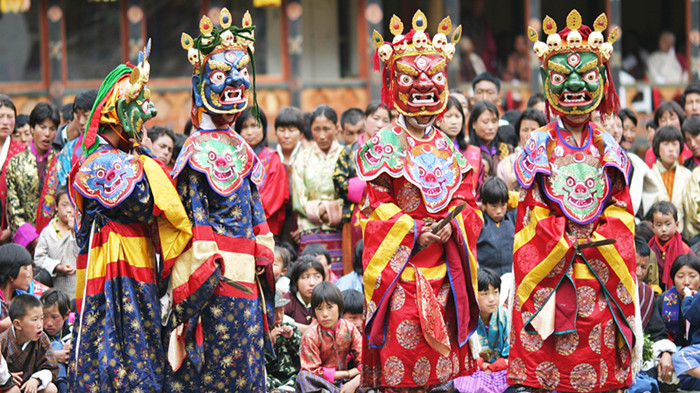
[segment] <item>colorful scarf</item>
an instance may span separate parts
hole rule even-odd
[[[680,301],[677,290],[676,290],[675,286],[671,286],[663,295],[662,310],[661,314],[669,336],[674,343],[679,343],[679,341],[682,337],[681,332],[679,329]]]
[[[654,236],[649,242],[649,246],[656,255],[659,268],[659,274],[661,283],[665,285],[665,289],[669,289],[673,287],[673,280],[670,274],[670,269],[672,264],[679,255],[686,254],[691,252],[689,247],[683,241],[679,232],[676,232],[672,238],[663,245],[660,243],[658,237]]]

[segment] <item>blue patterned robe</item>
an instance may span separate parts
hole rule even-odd
[[[173,337],[169,351],[169,358],[176,371],[169,378],[166,390],[174,392],[265,392],[264,362],[264,345],[269,345],[268,327],[272,321],[274,293],[274,282],[272,278],[273,239],[266,222],[263,206],[254,179],[259,180],[261,167],[249,146],[232,130],[200,131],[192,134],[185,144],[173,171],[179,193],[193,226],[193,237],[191,246],[178,260],[173,268],[174,324],[180,345],[173,345]],[[197,165],[198,156],[208,157],[232,146],[239,149],[242,169],[238,168],[239,182],[229,187],[216,183],[211,174]],[[211,151],[203,141],[224,143],[228,146],[215,146]]]

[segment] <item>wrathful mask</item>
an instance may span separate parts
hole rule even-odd
[[[395,64],[395,76],[391,81],[391,90],[394,94],[394,105],[399,112],[407,116],[440,114],[447,104],[447,86],[446,63],[445,59],[442,55],[434,54],[412,54],[398,58]]]
[[[209,112],[215,114],[226,114],[242,112],[246,107],[248,102],[246,93],[251,85],[248,69],[250,58],[244,50],[228,50],[221,52],[216,52],[204,60],[201,74],[195,74],[192,78],[195,106],[204,108]]]
[[[603,97],[605,81],[605,66],[601,64],[598,55],[592,52],[571,52],[555,54],[547,59],[546,67],[542,66],[540,70],[543,81],[546,97],[553,109],[565,115],[587,114],[597,108]]]

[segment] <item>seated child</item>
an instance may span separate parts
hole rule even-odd
[[[325,280],[325,272],[323,267],[319,261],[313,256],[306,255],[300,257],[294,264],[291,270],[290,279],[290,292],[285,295],[290,301],[284,308],[285,314],[291,317],[302,335],[305,333],[312,321],[312,312],[310,303],[313,290],[318,285]]]
[[[273,325],[270,335],[274,350],[274,356],[266,352],[267,391],[273,393],[283,391],[289,391],[293,393],[296,377],[300,369],[300,363],[299,354],[301,339],[299,331],[292,322],[283,321],[284,315],[284,307],[290,300],[283,298],[278,291],[275,296],[275,307]]]
[[[347,289],[342,292],[345,307],[342,318],[354,324],[360,333],[363,333],[364,329],[363,313],[364,301],[364,296],[362,292],[352,289]]]
[[[478,299],[480,314],[477,330],[481,346],[481,351],[479,360],[480,368],[472,375],[455,379],[454,384],[456,389],[462,392],[477,392],[481,391],[496,392],[505,392],[509,387],[506,381],[506,376],[508,365],[508,358],[510,346],[508,340],[508,312],[503,306],[499,306],[499,290],[501,283],[501,279],[493,270],[486,268],[479,268],[477,272],[478,290]]]
[[[325,274],[325,280],[335,283],[338,279],[337,275],[331,271],[331,256],[329,251],[325,245],[317,243],[313,243],[306,246],[301,254],[302,256],[309,255],[317,258],[324,268]]]
[[[58,362],[58,371],[57,386],[59,393],[64,393],[68,392],[67,379],[67,366],[70,359],[70,355],[72,332],[72,327],[66,322],[70,313],[70,300],[63,292],[56,289],[51,289],[42,295],[41,300],[44,314],[43,323],[44,330],[50,341],[55,356]]]
[[[674,204],[666,201],[655,203],[651,208],[648,214],[651,219],[653,227],[654,235],[649,242],[649,246],[656,256],[658,267],[660,285],[664,291],[673,287],[673,281],[670,275],[670,270],[671,264],[679,255],[686,254],[690,252],[689,246],[684,242],[678,229],[679,226],[677,210]]]
[[[302,393],[328,391],[334,393],[341,392],[341,386],[344,392],[353,392],[358,391],[360,380],[360,371],[356,368],[349,369],[347,364],[348,358],[354,359],[357,365],[361,364],[361,356],[362,340],[361,335],[354,324],[339,317],[344,314],[344,303],[342,294],[335,285],[329,282],[323,282],[314,288],[311,300],[311,307],[315,318],[307,331],[303,336],[301,343],[301,366],[302,370],[297,377],[296,385],[297,391]]]
[[[34,392],[57,393],[57,387],[51,382],[57,376],[58,366],[49,339],[43,331],[43,313],[41,301],[33,295],[23,294],[15,296],[10,304],[9,313],[12,323],[12,327],[0,334],[0,348],[16,385],[10,392]]]
[[[65,186],[57,189],[57,215],[41,232],[36,248],[34,259],[36,266],[45,270],[53,277],[53,288],[61,290],[70,298],[75,298],[75,293],[77,281],[75,273],[75,269],[78,250],[73,230],[75,220],[72,206],[69,200]]]
[[[499,276],[512,271],[516,210],[507,211],[507,203],[509,198],[507,186],[504,181],[496,177],[491,177],[484,182],[480,189],[481,206],[484,213],[484,224],[477,242],[477,255],[479,266],[487,267],[496,272]]]
[[[291,253],[286,248],[276,245],[275,244],[274,253],[273,272],[276,285],[276,290],[285,293],[289,292],[289,279],[286,275],[292,258]]]

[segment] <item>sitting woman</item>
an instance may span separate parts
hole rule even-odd
[[[685,274],[682,282],[684,297],[680,308],[690,324],[687,336],[689,341],[689,345],[681,349],[676,353],[672,357],[674,369],[680,380],[680,389],[692,391],[696,391],[700,390],[700,358],[698,355],[700,352],[700,296],[697,295],[697,288],[700,283],[700,275],[696,270],[688,269]],[[694,254],[687,254],[682,257],[688,260],[692,260],[692,264],[700,266],[700,261]]]
[[[671,267],[670,274],[675,285],[656,298],[655,305],[663,320],[669,337],[677,347],[682,348],[690,344],[686,323],[686,315],[682,306],[687,293],[686,288],[693,293],[697,291],[700,286],[700,260],[692,254],[682,254],[675,259]],[[674,369],[672,361],[672,355],[671,351],[662,353],[657,369],[658,373],[657,378],[660,383],[661,389],[665,390],[664,384],[675,385],[678,381],[674,376]]]

